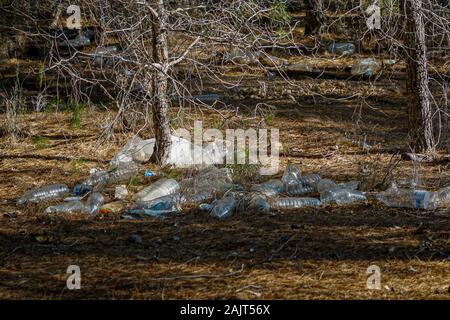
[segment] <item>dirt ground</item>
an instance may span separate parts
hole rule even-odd
[[[162,219],[123,220],[119,215],[89,217],[82,215],[44,215],[45,204],[23,208],[15,207],[14,199],[28,188],[56,182],[67,183],[70,187],[87,176],[90,168],[105,166],[126,138],[120,135],[119,141],[108,143],[96,149],[99,119],[104,119],[108,113],[88,110],[83,117],[83,127],[75,130],[69,126],[70,113],[25,114],[23,121],[33,137],[46,137],[41,145],[30,137],[13,144],[10,139],[2,138],[0,145],[0,299],[336,299],[450,299],[450,222],[448,210],[429,211],[389,208],[374,202],[343,207],[332,206],[263,214],[242,212],[224,220],[217,220],[195,210]],[[417,164],[402,160],[395,150],[405,145],[406,111],[404,104],[377,102],[376,108],[362,107],[354,102],[320,101],[316,103],[287,99],[273,102],[278,107],[270,117],[264,117],[266,127],[279,128],[283,147],[281,162],[283,169],[288,160],[302,165],[304,173],[317,173],[341,182],[356,179],[362,181],[364,190],[373,191],[381,189],[387,174],[391,170],[393,179],[410,179],[417,173],[425,187],[433,189],[446,185],[450,180],[447,154],[440,154],[436,162]],[[81,290],[68,290],[66,286],[68,265],[78,265],[81,270]],[[369,275],[366,271],[370,265],[379,266],[381,273],[381,290],[369,290],[366,285]],[[373,149],[368,153],[346,138],[346,133],[364,132]],[[139,234],[143,243],[131,243],[128,238],[133,234]],[[261,120],[242,115],[249,127]],[[356,128],[355,117],[361,107],[363,119]],[[205,113],[205,119],[214,124],[214,114]],[[152,166],[142,164],[141,171]],[[227,118],[231,124],[234,118]]]

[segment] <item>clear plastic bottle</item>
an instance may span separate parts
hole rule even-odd
[[[81,185],[90,187],[101,186],[105,186],[118,183],[125,182],[138,173],[139,168],[138,164],[133,162],[129,162],[120,165],[109,170],[98,171],[94,173],[84,181]]]
[[[127,181],[131,178],[137,175],[139,169],[139,165],[136,163],[133,162],[126,164],[110,170],[108,172],[108,178],[106,181],[106,185],[109,185]]]
[[[207,192],[217,193],[222,194],[231,189],[232,185],[232,171],[228,168],[223,168],[219,169],[214,166],[209,166],[204,169],[200,170],[198,173],[191,177],[180,182],[182,193],[187,196],[193,196],[200,193]]]
[[[376,74],[380,71],[381,67],[380,63],[375,59],[373,58],[367,58],[356,62],[352,67],[351,72],[351,74],[356,76],[371,77]]]
[[[298,183],[298,179],[300,179],[301,175],[301,167],[293,164],[288,164],[285,170],[281,179],[282,182],[287,186]]]
[[[49,206],[45,211],[45,213],[82,213],[86,211],[86,207],[84,203],[80,201],[71,201],[73,202],[69,202],[58,205],[53,206]]]
[[[450,186],[444,188],[441,188],[439,191],[438,189],[437,196],[438,206],[441,207],[449,206],[450,204]]]
[[[87,201],[86,206],[86,212],[92,215],[94,215],[98,214],[99,210],[103,204],[104,204],[105,200],[102,194],[98,192],[93,192],[90,196]]]
[[[54,184],[30,190],[26,192],[20,197],[17,200],[17,205],[22,205],[29,202],[32,203],[38,203],[42,201],[45,201],[53,199],[59,199],[64,197],[70,193],[68,186],[64,184]]]
[[[236,200],[234,196],[230,195],[218,200],[217,200],[212,204],[212,208],[210,214],[215,217],[222,219],[232,215],[236,208]]]
[[[195,205],[206,201],[211,200],[214,198],[214,192],[210,191],[201,191],[195,194],[183,194],[181,197],[181,202],[184,206],[184,204],[189,205]]]
[[[322,179],[318,181],[317,185],[317,189],[319,193],[321,193],[328,190],[332,190],[336,188],[338,188],[338,186],[333,180],[329,179]]]
[[[163,178],[146,187],[139,192],[133,196],[133,200],[140,202],[150,201],[161,197],[174,194],[179,192],[180,186],[176,180]]]
[[[327,49],[328,52],[340,55],[351,55],[354,53],[356,48],[354,44],[350,43],[336,43],[334,42],[330,44]]]
[[[354,190],[353,189],[357,183],[351,182],[338,185],[333,180],[329,179],[321,179],[317,185],[317,190],[319,191],[320,195],[321,202],[324,204],[331,203],[335,202],[336,204],[341,205],[349,204],[355,202],[365,201],[367,200],[366,196],[362,192]]]
[[[401,189],[396,187],[398,186],[394,185],[385,191],[377,194],[376,198],[387,206],[392,207],[416,208],[425,209],[436,209],[438,202],[438,192],[426,191],[427,190],[405,189]]]
[[[129,214],[138,215],[148,215],[157,217],[165,215],[171,213],[177,212],[181,210],[180,205],[180,194],[175,194],[173,195],[168,195],[147,201],[143,202],[138,202],[133,208],[128,211]]]
[[[360,191],[344,189],[336,188],[337,189],[328,190],[320,193],[320,198],[322,203],[325,204],[334,202],[339,205],[343,205],[350,204],[356,202],[363,202],[367,200],[367,198],[364,193]]]
[[[285,197],[283,198],[274,198],[269,200],[270,207],[274,209],[280,210],[287,209],[295,209],[305,207],[317,207],[321,205],[321,201],[320,200],[315,198],[301,197],[295,198],[297,197]]]
[[[256,193],[251,193],[245,197],[244,203],[245,207],[245,210],[256,211],[266,212],[270,210],[270,206],[266,199],[263,195]]]
[[[361,181],[359,181],[353,180],[355,181],[351,181],[343,183],[339,183],[338,186],[343,189],[353,190],[357,190],[359,188],[360,182]]]
[[[277,195],[282,193],[285,192],[285,186],[283,182],[279,179],[273,179],[266,182],[259,184],[253,185],[251,189],[254,191],[259,192],[269,197]]]
[[[299,184],[292,185],[292,184],[287,187],[287,193],[290,195],[300,195],[316,191],[316,187],[312,185],[304,185],[301,183],[297,183]]]
[[[288,194],[293,195],[299,195],[303,194],[317,191],[317,185],[321,178],[320,175],[316,174],[309,174],[311,175],[306,175],[298,178],[296,182],[294,184],[294,182],[288,185],[286,185],[286,187]]]

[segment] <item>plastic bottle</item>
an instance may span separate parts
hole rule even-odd
[[[201,191],[195,194],[184,194],[181,196],[181,200],[180,200],[182,204],[191,205],[195,205],[206,201],[211,200],[214,198],[214,192],[210,191]]]
[[[365,201],[367,200],[366,196],[362,192],[350,189],[344,187],[349,187],[354,188],[356,183],[352,182],[347,185],[346,184],[340,185],[329,179],[321,179],[317,185],[317,190],[319,191],[320,195],[321,202],[324,204],[335,202],[336,204],[341,205],[349,204],[354,202]]]
[[[216,194],[222,194],[226,192],[233,187],[232,182],[232,171],[228,168],[223,168],[219,169],[214,166],[208,166],[207,168],[200,170],[197,174],[190,178],[184,180],[180,183],[182,192],[187,198],[192,197],[194,198],[196,195],[209,193]]]
[[[80,185],[90,187],[101,186],[105,186],[118,183],[124,182],[134,176],[138,173],[139,168],[138,164],[132,162],[127,163],[123,163],[118,166],[108,170],[99,171],[95,172]]]
[[[86,212],[90,214],[94,215],[98,214],[99,210],[103,204],[104,204],[105,200],[102,194],[98,192],[93,192],[90,196],[87,201],[86,206]]]
[[[246,196],[245,200],[246,210],[266,212],[270,210],[270,206],[265,197],[261,195],[256,193],[249,194],[251,195]]]
[[[163,178],[146,187],[139,192],[133,196],[133,200],[140,202],[150,201],[164,196],[171,195],[176,193],[180,190],[180,186],[176,180]]]
[[[58,205],[53,206],[49,206],[45,211],[45,213],[80,213],[85,212],[86,208],[85,204],[83,202],[79,201],[71,201],[73,202],[69,202]]]
[[[114,198],[119,200],[123,200],[127,198],[128,194],[128,190],[126,186],[127,185],[118,185],[115,187],[115,191]]]
[[[283,198],[274,198],[269,200],[270,206],[271,208],[279,210],[288,209],[295,209],[305,207],[317,207],[321,205],[321,201],[319,199],[313,198],[303,197],[299,198],[291,197],[285,197]]]
[[[82,183],[83,184],[78,184],[74,186],[72,193],[76,196],[81,196],[81,197],[85,195],[93,190],[93,187],[89,185],[84,184]]]
[[[373,58],[367,58],[356,62],[352,67],[351,72],[351,74],[357,76],[370,77],[376,74],[380,71],[381,67],[380,63],[375,59]]]
[[[162,216],[170,213],[177,212],[181,210],[179,204],[180,198],[178,193],[174,195],[168,195],[161,197],[148,201],[142,202],[138,202],[133,208],[128,211],[129,214],[139,215]]]
[[[285,186],[283,182],[279,179],[273,179],[266,182],[259,184],[253,185],[252,187],[252,191],[260,192],[261,193],[269,197],[277,195],[282,193],[285,192]]]
[[[362,202],[367,200],[366,196],[360,191],[344,189],[336,188],[331,190],[327,190],[321,193],[320,194],[321,203],[325,204],[334,202],[339,205],[344,205],[356,202]]]
[[[117,183],[124,182],[137,175],[139,169],[139,165],[136,163],[132,162],[115,168],[114,168],[108,171],[108,178],[106,181],[106,185],[109,185]]]
[[[293,184],[297,184],[301,176],[301,167],[293,164],[288,164],[285,170],[281,179],[282,182],[287,186]]]
[[[69,194],[69,189],[67,185],[63,184],[54,184],[30,190],[26,192],[20,197],[17,200],[17,205],[22,205],[29,202],[32,203],[38,203],[42,201],[45,201],[53,199],[59,199]]]
[[[359,188],[360,182],[361,181],[351,181],[347,182],[338,184],[339,187],[343,189],[353,190],[357,190]]]
[[[419,208],[422,209],[434,209],[438,206],[438,201],[439,193],[430,191],[423,190],[409,189],[399,189],[396,185],[392,185],[390,188],[383,192],[381,192],[375,197],[389,207]]]
[[[327,49],[328,52],[340,55],[351,55],[354,53],[356,48],[354,44],[350,43],[336,43],[334,42],[330,44]]]
[[[438,190],[437,200],[438,202],[438,206],[442,207],[450,205],[450,186]]]
[[[236,200],[234,196],[230,195],[218,200],[217,200],[212,204],[212,208],[210,214],[215,217],[220,218],[220,219],[225,218],[233,214],[233,213],[236,208]]]
[[[296,182],[286,186],[287,192],[288,194],[293,195],[299,195],[307,193],[314,192],[317,190],[317,185],[321,178],[318,174],[309,174],[311,175],[306,175],[299,178]]]
[[[319,193],[321,193],[325,191],[334,189],[338,187],[336,183],[330,179],[322,179],[318,181],[317,185],[317,189]]]

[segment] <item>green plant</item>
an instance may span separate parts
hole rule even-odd
[[[48,137],[40,136],[34,136],[33,138],[32,136],[32,141],[36,149],[42,149],[47,148],[50,144],[50,140]]]
[[[87,106],[81,103],[69,102],[68,105],[67,105],[72,114],[71,116],[70,123],[71,127],[74,128],[78,129],[83,127],[82,122],[82,117],[84,112]]]
[[[270,18],[272,22],[273,23],[277,26],[279,27],[283,27],[287,25],[291,22],[291,18],[292,19],[287,10],[286,2],[282,0],[278,0],[273,2],[270,8]]]
[[[135,187],[143,184],[143,181],[138,177],[131,177],[128,182],[128,187]]]
[[[40,92],[42,89],[45,78],[45,67],[44,63],[40,62],[38,65],[38,88]]]

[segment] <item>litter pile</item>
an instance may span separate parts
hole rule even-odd
[[[178,212],[188,208],[198,208],[217,218],[225,218],[236,212],[298,209],[305,207],[317,207],[330,204],[343,205],[367,201],[367,194],[359,190],[359,181],[337,183],[329,179],[322,178],[317,174],[302,175],[301,169],[298,165],[288,164],[285,171],[280,179],[272,179],[262,183],[245,187],[233,183],[233,171],[229,168],[219,168],[213,165],[208,165],[201,168],[193,175],[180,181],[162,177],[131,196],[124,184],[139,173],[139,164],[149,160],[153,152],[154,140],[143,140],[136,138],[127,144],[111,162],[108,170],[94,171],[87,179],[76,185],[71,192],[66,184],[54,184],[27,191],[17,201],[17,205],[55,200],[65,200],[62,204],[52,205],[46,209],[45,213],[86,213],[91,215],[113,213],[122,213],[124,218],[131,218],[139,216],[152,216],[159,217]],[[450,206],[450,186],[434,191],[398,188],[394,183],[390,188],[383,192],[376,193],[375,199],[388,206],[427,209]],[[178,160],[184,149],[189,147],[183,139],[174,137],[171,152],[171,161],[176,166],[183,165]],[[105,189],[115,187],[114,201],[106,203]],[[145,176],[157,176],[147,169]]]

